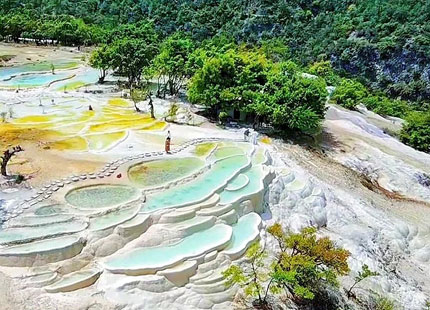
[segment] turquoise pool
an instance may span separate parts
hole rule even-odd
[[[78,73],[75,77],[62,81],[57,82],[50,87],[60,91],[66,90],[67,91],[71,91],[83,86],[97,83],[99,78],[99,72],[97,69],[89,68],[82,72]]]
[[[146,203],[141,210],[143,213],[165,208],[183,206],[200,202],[211,195],[215,191],[219,190],[221,188],[240,171],[249,165],[249,160],[247,156],[239,155],[220,160],[212,165],[214,166],[207,172],[193,181],[189,183],[163,191],[163,192],[149,196]]]
[[[94,185],[91,186],[80,188],[73,190],[67,194],[65,198],[67,202],[74,206],[86,209],[97,208],[104,208],[113,206],[138,198],[139,194],[140,194],[138,190],[132,187],[121,185]]]
[[[0,82],[0,87],[20,87],[24,88],[29,87],[34,87],[47,85],[52,82],[66,78],[72,75],[70,72],[60,72],[55,74],[49,73],[32,74],[24,75],[20,75],[13,78],[9,80]]]
[[[233,203],[248,195],[256,192],[260,189],[263,176],[263,174],[261,166],[256,166],[243,173],[243,175],[247,176],[250,182],[246,186],[239,189],[230,191],[225,189],[220,195],[220,204],[226,204]],[[231,181],[236,183],[236,179],[241,178],[241,174]]]
[[[259,233],[259,227],[261,223],[261,219],[259,215],[255,213],[250,213],[240,218],[237,223],[233,227],[233,232],[232,239],[229,245],[224,250],[225,254],[231,255],[238,254],[244,251],[249,245],[252,242],[258,237]]]
[[[35,239],[48,237],[57,235],[61,234],[74,233],[84,230],[87,226],[87,223],[75,221],[71,221],[73,222],[56,223],[48,225],[32,227],[9,228],[4,230],[0,231],[0,244],[5,243],[22,242]]]
[[[172,245],[144,248],[138,249],[121,256],[108,260],[106,264],[107,269],[113,272],[142,274],[159,270],[172,266],[186,259],[195,257],[224,246],[230,240],[232,233],[232,227],[222,224],[218,224],[208,229],[193,234]]]
[[[36,63],[26,64],[8,67],[4,67],[0,69],[0,80],[4,80],[9,79],[14,76],[26,73],[47,72],[51,71],[51,62],[40,62]],[[74,68],[78,66],[78,61],[74,60],[58,60],[53,62],[55,69],[65,69]]]

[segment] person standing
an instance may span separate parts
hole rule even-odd
[[[149,92],[148,96],[149,100],[149,103],[148,103],[150,110],[150,114],[152,119],[155,119],[154,111],[154,107],[152,99],[152,92]]]
[[[168,130],[168,131],[165,143],[165,151],[166,153],[170,153],[170,149],[171,137],[170,130]]]
[[[255,145],[257,145],[258,141],[258,139],[257,141],[258,133],[254,131],[252,134],[252,138],[250,139],[252,139],[252,143]]]
[[[247,128],[244,132],[244,141],[248,141],[249,139],[250,130]]]

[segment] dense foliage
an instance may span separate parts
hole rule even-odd
[[[91,64],[100,70],[100,83],[110,68],[127,77],[130,86],[138,85],[142,77],[157,78],[159,82],[158,95],[176,95],[187,79],[192,77],[188,95],[193,102],[208,104],[216,114],[226,120],[228,110],[234,108],[252,115],[257,122],[269,122],[278,128],[304,132],[315,132],[322,116],[323,78],[327,85],[337,86],[331,100],[353,110],[361,103],[378,114],[409,118],[402,135],[402,141],[421,150],[428,151],[425,116],[421,111],[429,110],[430,91],[430,8],[427,0],[412,1],[366,0],[344,0],[335,2],[326,0],[270,0],[214,0],[208,1],[126,0],[3,0],[0,7],[0,38],[16,41],[32,39],[38,44],[55,43],[77,46],[99,44],[100,48],[92,55]],[[295,63],[294,74],[285,73],[285,68]],[[318,77],[314,80],[302,75],[302,70]]]
[[[157,78],[159,91],[158,96],[162,92],[164,97],[167,92],[171,95],[177,95],[186,82],[186,79],[190,77],[192,71],[189,58],[194,49],[194,44],[192,40],[182,33],[175,33],[169,37],[161,44],[159,53],[154,60],[153,65],[153,70],[152,74]]]
[[[318,0],[296,0],[292,1],[276,0],[221,0],[201,1],[183,0],[177,1],[161,0],[5,0],[0,7],[0,13],[4,18],[0,25],[8,24],[12,21],[14,27],[6,26],[0,31],[2,35],[9,34],[16,38],[24,33],[29,37],[46,37],[58,39],[63,42],[76,44],[100,40],[100,32],[92,27],[108,29],[123,23],[132,23],[148,19],[153,20],[157,30],[164,36],[180,31],[190,34],[194,40],[200,41],[221,33],[230,33],[237,42],[258,42],[264,39],[278,37],[283,38],[293,57],[301,64],[310,64],[321,60],[330,61],[336,70],[359,78],[373,88],[383,90],[387,96],[423,101],[430,99],[430,83],[428,78],[430,69],[430,8],[427,0],[408,0],[395,2],[388,0],[344,0],[340,1]],[[67,29],[72,38],[62,38],[49,32],[58,23],[63,24],[58,29]],[[78,32],[86,34],[79,39],[74,34]]]
[[[402,141],[411,146],[419,150],[426,152],[430,152],[430,111],[424,112],[416,111],[410,113],[406,118],[406,124],[403,128],[401,133],[401,137]]]
[[[327,286],[334,287],[338,286],[337,275],[346,275],[349,271],[347,260],[350,252],[337,247],[328,237],[316,238],[316,228],[305,228],[301,233],[293,233],[285,232],[279,224],[275,224],[268,228],[268,232],[275,238],[278,244],[278,250],[273,261],[269,261],[266,251],[261,248],[258,242],[254,243],[249,249],[246,254],[249,266],[242,266],[233,265],[223,272],[223,276],[227,279],[227,285],[238,284],[243,287],[246,295],[256,297],[259,305],[264,308],[267,303],[267,297],[269,293],[276,294],[283,293],[305,303],[314,300],[316,295]]]
[[[217,53],[211,52],[209,57],[206,53],[200,54],[201,60],[201,66],[197,69],[189,84],[188,96],[191,102],[208,105],[216,112],[234,109],[249,113],[256,121],[270,123],[276,128],[311,133],[317,132],[320,120],[325,116],[326,85],[323,79],[304,76],[297,66],[292,61],[282,62],[274,62],[267,58],[263,49],[248,50],[243,48],[233,48]]]
[[[105,41],[106,32],[105,28],[101,26],[90,24],[86,24],[82,19],[67,15],[53,16],[48,16],[42,19],[36,16],[30,11],[15,12],[4,15],[0,15],[0,37],[5,37],[10,36],[13,41],[17,42],[22,38],[30,39],[39,44],[43,41],[56,42],[66,45],[88,45]]]
[[[108,70],[113,69],[120,75],[127,77],[128,85],[132,87],[139,83],[144,72],[152,66],[152,61],[158,53],[160,39],[152,23],[148,22],[138,22],[140,23],[123,25],[117,28],[107,36],[107,41],[95,50],[93,52],[90,58],[90,64],[94,67],[100,69],[100,80],[102,83]]]
[[[343,79],[336,88],[333,94],[331,99],[336,103],[341,105],[349,109],[354,109],[361,101],[361,100],[367,96],[367,91],[365,87],[360,83],[356,81],[349,79]]]

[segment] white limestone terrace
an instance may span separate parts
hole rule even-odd
[[[160,151],[153,152],[147,152],[114,160],[105,164],[105,165],[99,172],[79,175],[74,175],[57,180],[55,180],[39,189],[29,198],[18,204],[14,210],[14,213],[6,214],[2,217],[5,222],[10,218],[16,217],[21,214],[27,209],[48,199],[61,188],[67,185],[85,180],[90,180],[101,179],[109,177],[115,173],[119,169],[121,165],[143,159],[152,159],[165,156],[165,153]],[[188,148],[189,147],[200,143],[212,141],[218,141],[222,139],[216,137],[212,138],[199,138],[185,142],[171,151],[171,154],[176,154]],[[226,140],[230,142],[235,140]]]
[[[364,263],[381,275],[364,280],[355,293],[364,301],[370,289],[394,300],[403,309],[418,310],[423,309],[425,302],[430,296],[429,264],[430,260],[430,233],[428,222],[430,211],[428,207],[430,190],[417,176],[429,173],[430,156],[407,147],[370,122],[366,111],[362,113],[348,111],[338,107],[330,106],[323,127],[331,136],[324,149],[326,156],[306,150],[296,145],[289,145],[277,140],[273,145],[271,152],[273,160],[272,164],[278,175],[271,184],[265,200],[270,207],[270,213],[263,215],[264,223],[268,225],[277,221],[289,230],[296,231],[308,226],[318,227],[321,235],[328,236],[339,245],[350,251],[349,265],[352,271],[351,276],[341,279],[345,287],[352,285],[353,278],[360,270]],[[399,194],[397,198],[376,189],[374,190],[362,185],[363,176],[389,192]],[[265,238],[267,248],[271,249],[277,247],[270,238]],[[359,173],[354,173],[351,168]]]
[[[191,309],[224,307],[232,301],[237,288],[227,288],[219,272],[244,254],[248,246],[260,237],[262,222],[258,213],[262,212],[263,196],[274,175],[268,155],[262,147],[255,147],[247,143],[216,138],[194,139],[172,151],[174,157],[189,156],[191,148],[203,143],[213,143],[216,147],[204,157],[205,166],[189,175],[184,175],[178,180],[151,188],[134,187],[128,178],[117,178],[118,174],[127,175],[127,170],[138,163],[156,159],[167,160],[173,156],[159,152],[153,152],[130,156],[107,164],[99,173],[75,176],[55,181],[41,189],[31,198],[20,205],[24,214],[9,220],[5,229],[0,232],[0,271],[15,277],[26,277],[25,286],[52,294],[60,293],[71,294],[82,288],[104,291],[107,300],[131,306],[132,298],[121,299],[122,294],[128,295],[146,281],[159,283],[144,288],[150,291],[160,289],[161,295],[153,308],[163,309],[161,300],[169,301],[171,293],[176,294],[176,290],[185,290],[190,298],[182,303]],[[153,204],[162,196],[165,205]],[[203,192],[194,184],[208,186]],[[144,298],[141,302],[151,304],[154,300]],[[175,199],[166,198],[166,191]],[[151,205],[159,207],[146,209]],[[26,236],[31,230],[31,238]]]
[[[325,126],[328,132],[334,134],[342,145],[342,153],[337,150],[329,151],[329,155],[343,164],[367,176],[370,180],[375,182],[389,192],[422,201],[430,201],[430,154],[417,151],[410,147],[405,145],[368,121],[369,117],[376,118],[371,112],[361,108],[362,113],[348,111],[336,106],[330,106],[326,115]],[[396,120],[389,120],[385,119],[386,127],[394,126]],[[383,121],[378,119],[379,123]]]

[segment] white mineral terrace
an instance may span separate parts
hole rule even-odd
[[[25,150],[11,161],[9,168],[12,173],[22,173],[30,178],[19,188],[4,182],[0,191],[0,309],[50,309],[144,309],[177,310],[230,309],[239,287],[226,285],[222,272],[232,264],[244,262],[243,254],[253,241],[259,242],[271,253],[277,243],[264,230],[276,221],[293,232],[308,226],[319,227],[319,235],[328,236],[351,253],[349,260],[351,275],[341,278],[341,284],[348,288],[364,263],[381,275],[361,282],[361,287],[389,297],[408,310],[422,310],[424,302],[430,295],[430,207],[430,187],[421,180],[430,173],[430,156],[407,147],[385,133],[382,128],[393,130],[399,126],[398,122],[377,116],[361,107],[358,113],[330,105],[323,126],[330,139],[323,141],[324,154],[310,151],[298,145],[262,137],[254,144],[243,140],[243,131],[239,129],[220,129],[194,113],[189,105],[177,102],[179,108],[173,124],[163,121],[174,100],[154,99],[156,120],[149,117],[146,100],[137,104],[143,113],[137,113],[131,100],[125,99],[116,86],[116,77],[109,75],[105,85],[96,84],[98,73],[82,62],[82,54],[73,49],[45,50],[26,48],[28,61],[0,70],[0,112],[6,112],[6,119],[0,126],[3,146],[22,144]],[[168,129],[172,137],[172,151],[167,155],[163,147]],[[362,185],[364,177],[380,187],[374,189]],[[383,193],[400,195],[400,200],[388,198]],[[50,62],[55,62],[55,75],[50,70]]]

